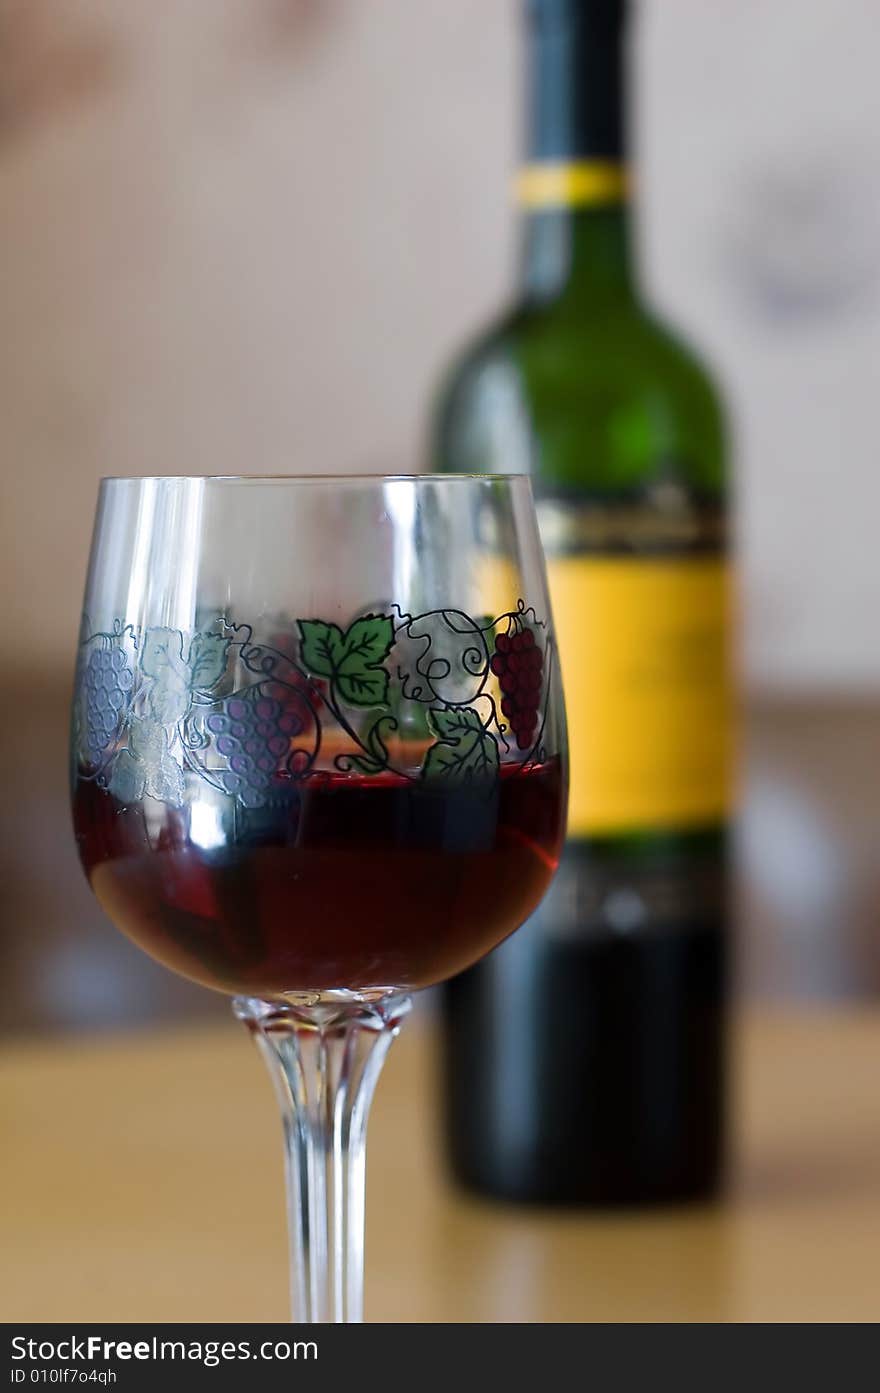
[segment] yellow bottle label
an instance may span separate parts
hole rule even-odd
[[[568,717],[570,760],[569,836],[577,837],[642,828],[672,828],[710,823],[725,816],[729,802],[732,703],[728,643],[730,598],[728,567],[719,558],[615,558],[582,555],[549,559],[548,572]]]
[[[524,166],[516,176],[514,189],[517,203],[522,207],[533,209],[544,209],[558,207],[580,207],[620,203],[626,200],[629,190],[629,177],[626,167],[616,162],[597,160],[580,161],[539,161]]]

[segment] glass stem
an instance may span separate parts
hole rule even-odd
[[[268,1067],[281,1107],[285,1142],[291,1281],[292,1321],[310,1323],[354,1323],[363,1319],[363,1271],[366,1125],[375,1085],[389,1048],[412,1002],[406,996],[390,995],[373,1002],[349,1001],[300,1006],[237,997],[233,1009],[248,1027]]]

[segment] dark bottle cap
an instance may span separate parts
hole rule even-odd
[[[531,108],[528,157],[533,160],[598,160],[619,162],[625,159],[625,102],[624,45],[630,0],[525,0],[530,53]]]

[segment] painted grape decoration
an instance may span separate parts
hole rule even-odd
[[[90,653],[84,676],[86,715],[84,738],[86,753],[91,762],[97,764],[115,739],[121,717],[133,684],[133,674],[126,661],[124,652],[118,647],[97,647]]]
[[[214,748],[228,766],[217,777],[226,792],[237,797],[245,807],[258,807],[265,804],[280,771],[285,770],[292,742],[303,731],[304,722],[295,702],[281,700],[257,690],[255,699],[233,696],[224,701],[219,709],[206,718],[205,726],[214,738]]]
[[[505,753],[514,745],[528,764],[543,737],[540,712],[548,699],[545,689],[553,670],[553,644],[548,629],[520,599],[516,608],[481,626],[461,610],[437,610],[418,615],[361,613],[346,626],[316,618],[296,621],[296,633],[278,634],[275,647],[252,642],[252,628],[221,618],[194,632],[156,626],[142,629],[116,618],[110,631],[86,633],[79,679],[80,701],[75,713],[82,772],[127,807],[147,797],[179,807],[187,800],[190,777],[202,778],[250,811],[281,804],[296,794],[295,784],[320,773],[391,774],[440,786],[494,785]]]
[[[524,625],[516,632],[501,633],[497,636],[494,655],[491,660],[491,670],[498,679],[502,694],[501,712],[509,722],[519,750],[527,750],[531,746],[538,723],[541,690],[543,678],[544,655],[536,640],[533,630]]]

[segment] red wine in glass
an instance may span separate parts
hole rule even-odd
[[[341,989],[363,992],[430,986],[469,966],[529,916],[544,894],[556,867],[564,830],[561,764],[555,756],[540,764],[503,766],[496,781],[441,788],[396,774],[317,773],[296,783],[281,806],[245,809],[226,801],[179,810],[162,806],[153,822],[141,804],[126,808],[94,782],[78,780],[74,793],[74,824],[81,857],[96,896],[113,921],[151,955],[190,979],[226,992],[262,996]]]

